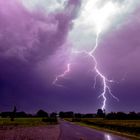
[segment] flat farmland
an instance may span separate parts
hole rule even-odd
[[[140,120],[111,120],[96,118],[84,118],[80,119],[65,119],[67,120],[77,122],[80,124],[84,124],[91,127],[96,128],[94,127],[114,131],[121,133],[119,134],[124,134],[132,136],[135,136],[139,138],[140,140]]]
[[[15,121],[10,121],[10,118],[0,118],[0,140],[40,140],[38,139],[45,140],[57,140],[58,137],[60,132],[59,127],[58,125],[50,125],[50,123],[48,122],[44,122],[43,123],[42,118],[15,118]]]

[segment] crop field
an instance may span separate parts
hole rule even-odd
[[[97,118],[83,118],[81,119],[66,119],[69,121],[78,122],[80,123],[78,124],[83,123],[90,126],[94,126],[99,128],[103,128],[115,131],[122,133],[125,133],[129,135],[133,135],[139,137],[140,139],[140,120],[109,120]]]

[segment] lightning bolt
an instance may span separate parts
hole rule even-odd
[[[64,78],[67,74],[68,73],[70,72],[71,68],[71,64],[69,63],[68,62],[66,70],[61,74],[57,76],[56,77],[54,81],[53,80],[53,85],[61,87],[62,87],[64,86],[58,83],[59,81],[59,79]]]
[[[106,108],[106,104],[107,100],[106,94],[109,93],[115,100],[119,101],[119,99],[115,96],[113,94],[109,85],[109,83],[113,83],[115,81],[107,79],[104,75],[98,68],[98,64],[96,59],[94,55],[95,52],[98,47],[100,34],[101,34],[101,29],[98,29],[97,33],[96,34],[96,40],[95,45],[92,50],[88,52],[89,51],[73,51],[73,52],[78,54],[79,53],[84,53],[88,55],[92,60],[94,63],[94,69],[96,73],[94,84],[94,88],[96,88],[96,85],[97,77],[100,77],[103,85],[103,90],[101,94],[100,94],[98,98],[102,98],[101,97],[103,98],[103,102],[101,108],[103,110],[107,109]]]
[[[98,49],[99,43],[99,38],[101,34],[104,31],[105,27],[103,26],[108,24],[107,20],[114,14],[112,13],[116,13],[117,9],[118,8],[114,6],[112,2],[108,2],[102,9],[98,9],[98,8],[93,6],[97,1],[97,0],[94,2],[91,0],[85,5],[84,11],[81,17],[84,17],[86,20],[85,25],[89,25],[89,23],[93,23],[91,24],[95,25],[96,33],[95,45],[94,46],[90,51],[85,51],[87,50],[82,51],[72,50],[72,54],[73,53],[79,54],[82,53],[88,56],[92,61],[94,65],[93,66],[93,70],[94,70],[96,74],[94,83],[93,87],[96,88],[97,77],[98,79],[99,77],[102,83],[102,87],[103,85],[102,91],[98,98],[102,98],[102,100],[103,100],[101,105],[101,109],[104,110],[106,109],[107,99],[107,94],[110,94],[115,100],[119,101],[119,99],[115,96],[113,94],[110,87],[110,83],[111,83],[115,82],[113,80],[109,80],[102,72],[98,67],[98,63],[94,54],[97,49]],[[54,85],[62,87],[64,85],[60,85],[59,82],[60,79],[65,77],[71,70],[71,63],[69,63],[68,62],[67,67],[63,74],[58,75],[53,82]],[[94,13],[95,13],[93,17],[93,7],[95,8]]]
[[[96,40],[95,45],[92,50],[88,52],[89,51],[75,51],[73,50],[72,52],[77,54],[82,53],[83,53],[89,56],[92,60],[94,64],[94,69],[97,75],[95,77],[94,88],[96,87],[96,83],[97,77],[100,77],[101,80],[103,85],[103,90],[101,94],[100,94],[98,98],[101,98],[101,96],[103,100],[102,104],[101,109],[104,110],[106,109],[106,105],[107,99],[106,94],[109,93],[115,100],[119,101],[119,99],[115,96],[112,94],[111,89],[109,85],[109,83],[113,83],[115,81],[107,79],[104,75],[98,68],[98,64],[96,59],[94,55],[95,52],[98,47],[99,42],[99,38],[101,31],[102,30],[98,30],[97,34],[96,35]],[[71,69],[71,65],[69,62],[67,65],[67,69],[64,71],[65,72],[57,76],[53,82],[54,85],[61,87],[63,87],[63,85],[58,84],[59,79],[64,78],[67,74],[68,73],[69,73]]]
[[[115,96],[113,95],[110,88],[108,83],[111,83],[115,81],[107,79],[104,75],[98,68],[98,64],[96,59],[94,55],[94,53],[98,47],[99,38],[101,31],[102,30],[98,30],[97,34],[96,35],[96,42],[94,47],[90,52],[86,52],[88,56],[89,55],[91,57],[94,63],[95,64],[94,69],[97,75],[95,77],[94,89],[96,87],[96,83],[97,77],[100,77],[102,81],[103,86],[103,90],[99,97],[99,98],[101,97],[103,98],[103,102],[101,108],[103,110],[107,109],[106,108],[106,104],[107,100],[106,96],[107,92],[115,99],[118,101],[120,100]]]

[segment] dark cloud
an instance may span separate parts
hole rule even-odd
[[[65,6],[63,10],[47,14],[40,11],[34,11],[30,12],[21,5],[20,1],[14,0],[12,2],[9,0],[6,1],[2,0],[0,2],[1,7],[0,12],[0,103],[1,101],[0,108],[5,110],[5,107],[10,106],[16,104],[21,106],[21,108],[27,108],[25,109],[31,108],[33,109],[43,103],[41,100],[44,95],[46,99],[47,98],[49,94],[48,81],[43,81],[38,70],[39,64],[47,59],[63,46],[66,43],[68,34],[71,29],[73,19],[74,19],[77,14],[77,7],[79,7],[79,3],[78,0],[74,2],[75,1],[68,1]],[[45,75],[49,75],[46,70]],[[45,102],[50,99],[47,99],[43,101]],[[24,104],[27,102],[27,105]]]
[[[9,2],[2,2],[1,4],[0,17],[1,18],[0,25],[0,33],[1,31],[0,38],[0,47],[1,53],[10,56],[20,57],[24,59],[35,61],[42,59],[53,53],[55,51],[65,43],[67,36],[68,33],[71,27],[72,21],[77,13],[77,4],[79,8],[79,5],[78,0],[76,1],[69,1],[63,11],[59,11],[59,12],[46,15],[44,12],[44,14],[40,12],[29,12],[24,9],[24,7],[15,1],[13,3]],[[12,4],[15,2],[15,5]]]
[[[28,111],[34,111],[39,108],[45,109],[49,111],[66,110],[72,110],[80,112],[95,112],[97,108],[101,105],[103,99],[97,99],[98,95],[100,94],[102,85],[100,79],[97,79],[97,85],[96,89],[91,88],[94,82],[95,74],[89,71],[93,65],[87,57],[79,56],[72,65],[71,71],[64,79],[62,78],[59,82],[64,85],[64,88],[53,87],[50,83],[51,75],[61,73],[67,67],[60,65],[60,63],[64,64],[69,59],[67,55],[69,44],[67,41],[68,34],[72,28],[74,19],[78,16],[78,12],[82,1],[76,0],[70,0],[65,3],[65,8],[62,10],[47,14],[40,11],[34,11],[30,12],[15,0],[9,1],[0,0],[1,9],[0,10],[0,110],[10,109],[12,105],[17,105],[19,109],[22,109]],[[119,81],[119,85],[115,83],[111,85],[112,91],[120,100],[120,102],[115,102],[110,96],[107,105],[109,111],[132,110],[139,110],[139,84],[140,80],[138,75],[140,74],[140,67],[138,64],[140,48],[139,47],[140,43],[139,38],[140,34],[139,23],[139,10],[129,16],[126,20],[125,24],[116,30],[114,29],[112,33],[108,33],[105,38],[102,38],[99,48],[96,53],[99,69],[109,78],[113,78]],[[114,1],[117,3],[121,3],[121,1]],[[102,0],[100,4],[104,3]]]

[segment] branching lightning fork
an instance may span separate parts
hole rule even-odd
[[[115,96],[113,95],[109,86],[108,83],[111,83],[115,81],[111,80],[108,80],[104,75],[98,68],[98,64],[96,59],[94,55],[94,53],[96,50],[98,46],[99,37],[101,32],[100,29],[97,33],[96,38],[96,42],[94,48],[89,52],[86,53],[91,57],[95,64],[94,68],[96,73],[97,73],[96,77],[95,76],[95,81],[94,88],[96,85],[96,79],[98,76],[101,78],[103,86],[103,91],[99,97],[102,97],[103,99],[102,108],[101,106],[102,110],[106,109],[106,103],[107,99],[106,96],[107,90],[111,96],[118,101],[120,100]]]
[[[105,75],[100,71],[98,67],[98,63],[96,59],[94,54],[96,50],[98,47],[99,38],[101,33],[105,27],[104,28],[105,24],[107,27],[108,23],[108,20],[118,9],[111,1],[107,2],[102,8],[98,9],[96,6],[96,4],[97,0],[93,1],[94,0],[89,0],[85,6],[81,17],[83,20],[83,16],[86,21],[86,22],[82,24],[85,24],[87,26],[89,26],[89,23],[93,24],[96,30],[96,36],[95,45],[91,51],[81,51],[73,50],[72,53],[74,53],[78,54],[82,53],[90,57],[94,65],[94,67],[93,68],[96,73],[95,80],[95,82],[93,86],[96,87],[97,76],[98,77],[101,79],[103,86],[102,92],[99,97],[100,98],[104,99],[103,100],[101,107],[102,110],[106,109],[107,95],[107,93],[111,95],[115,100],[119,101],[119,99],[112,94],[109,83],[115,82],[112,80],[107,79]],[[58,84],[60,82],[58,82],[60,78],[64,78],[68,72],[70,72],[71,68],[70,70],[71,63],[69,63],[68,65],[67,63],[67,68],[64,72],[63,74],[57,76],[53,83],[54,85],[59,86],[63,86]],[[94,13],[96,14],[93,14]]]
[[[53,82],[53,85],[61,87],[63,87],[63,85],[59,84],[58,83],[59,79],[64,78],[67,74],[68,72],[69,74],[71,65],[69,62],[67,65],[67,69],[61,74],[57,76]]]
[[[78,53],[76,54],[83,53],[87,55],[91,58],[94,63],[94,69],[97,75],[96,76],[95,78],[94,89],[96,85],[96,81],[97,77],[100,77],[102,81],[103,86],[103,90],[99,97],[100,98],[102,97],[103,98],[103,102],[101,108],[102,110],[106,109],[106,100],[107,102],[106,94],[109,93],[115,100],[119,101],[119,99],[115,96],[113,95],[109,86],[109,83],[115,82],[112,80],[107,79],[104,75],[98,68],[98,64],[96,59],[94,55],[94,53],[98,47],[99,36],[100,36],[101,31],[99,30],[96,35],[96,42],[94,47],[91,51],[87,52],[89,51],[73,51],[73,53]],[[67,68],[64,72],[63,74],[57,76],[53,82],[54,85],[62,87],[62,85],[59,85],[58,82],[60,78],[64,78],[65,77],[67,73],[69,73],[71,69],[70,68],[71,64],[69,64],[71,63],[67,64]]]
[[[106,97],[107,91],[115,100],[119,101],[119,99],[115,96],[113,95],[109,86],[108,83],[112,83],[115,81],[107,79],[104,75],[98,68],[98,64],[96,59],[94,55],[94,53],[98,47],[98,45],[99,37],[101,32],[99,29],[96,35],[96,40],[94,48],[90,51],[89,52],[85,51],[80,52],[76,51],[74,52],[77,53],[86,53],[90,58],[91,56],[93,63],[94,61],[94,69],[97,75],[95,77],[94,88],[96,87],[96,83],[97,77],[100,77],[102,81],[103,86],[103,90],[99,97],[100,98],[102,97],[103,98],[103,102],[101,107],[103,111],[105,108],[106,110],[106,103],[107,99]]]

